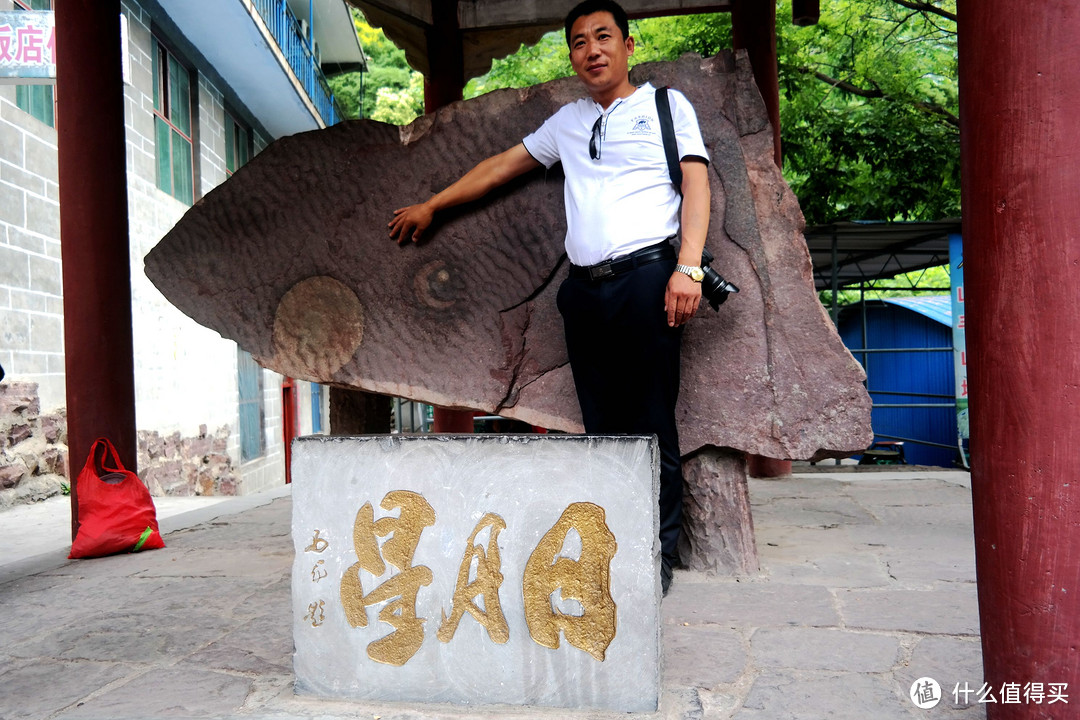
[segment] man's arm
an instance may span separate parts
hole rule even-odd
[[[710,193],[707,163],[694,160],[685,160],[680,163],[682,171],[681,243],[678,263],[694,267],[700,266],[708,229],[710,214]],[[665,309],[667,313],[669,326],[681,326],[695,314],[701,299],[701,285],[682,272],[675,271],[669,281],[665,294]]]
[[[506,151],[482,161],[451,185],[422,203],[395,210],[394,217],[388,224],[390,237],[396,239],[399,245],[410,238],[415,243],[431,223],[435,212],[481,198],[491,190],[540,165],[526,149],[523,144],[519,143]]]

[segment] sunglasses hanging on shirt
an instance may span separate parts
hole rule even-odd
[[[596,120],[592,127],[592,131],[589,146],[589,152],[591,160],[600,160],[601,135],[602,123],[605,118],[605,115],[600,115]]]
[[[620,98],[606,113],[602,113],[593,124],[591,134],[589,145],[589,152],[591,160],[599,160],[601,156],[601,145],[603,137],[606,133],[606,123],[611,114],[624,100]]]

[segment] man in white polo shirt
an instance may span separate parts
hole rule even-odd
[[[568,352],[586,431],[592,434],[657,434],[661,453],[660,530],[663,590],[666,594],[676,562],[682,512],[682,480],[675,411],[679,388],[679,364],[682,327],[695,313],[701,300],[701,262],[710,213],[707,155],[692,106],[680,93],[671,90],[669,97],[683,178],[680,194],[672,184],[664,150],[653,86],[634,87],[628,80],[628,57],[635,51],[625,11],[612,0],[585,0],[567,14],[566,33],[572,66],[590,96],[564,106],[523,142],[478,164],[455,183],[423,203],[399,209],[389,224],[391,238],[417,241],[437,211],[480,198],[494,188],[540,165],[563,163],[567,222],[566,250],[571,263],[570,275],[560,288],[557,301],[563,317]],[[678,257],[671,242],[682,231]]]

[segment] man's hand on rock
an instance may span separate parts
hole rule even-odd
[[[419,240],[423,232],[429,227],[433,220],[434,212],[428,207],[427,203],[422,203],[394,210],[394,217],[388,224],[390,238],[396,239],[399,245],[410,239],[415,243]]]

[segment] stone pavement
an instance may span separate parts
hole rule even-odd
[[[750,487],[762,571],[753,577],[723,578],[678,571],[670,595],[663,601],[664,692],[659,713],[631,716],[646,719],[788,720],[986,717],[974,694],[964,706],[953,703],[952,688],[982,685],[968,473],[959,472],[806,473],[779,480],[751,480]],[[0,513],[0,719],[248,718],[322,720],[464,720],[506,718],[613,720],[627,714],[537,708],[353,703],[297,697],[292,692],[290,578],[292,557],[289,492],[282,491],[226,500],[157,498],[166,549],[92,560],[66,561],[69,538],[66,498]],[[907,696],[913,681],[929,675],[941,684],[943,699],[936,708],[920,711]]]

